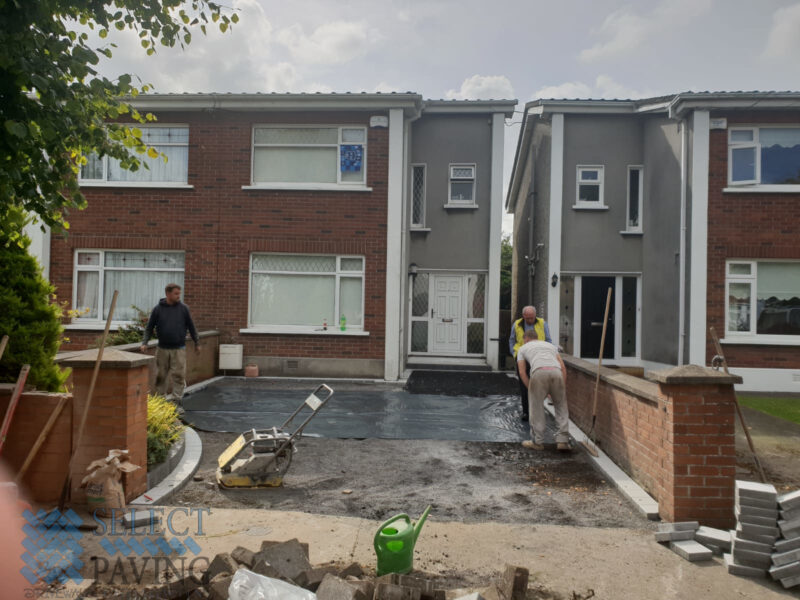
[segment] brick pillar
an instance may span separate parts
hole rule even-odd
[[[665,413],[665,429],[661,447],[662,478],[660,482],[659,511],[662,519],[669,522],[697,520],[704,525],[726,529],[734,525],[734,487],[736,463],[735,444],[735,401],[733,384],[742,382],[741,377],[694,365],[688,365],[649,374],[650,378],[659,384],[659,394]]]
[[[103,355],[81,442],[74,459],[71,474],[72,481],[71,496],[73,504],[85,503],[85,491],[79,487],[89,462],[106,457],[111,449],[129,449],[131,462],[142,468],[123,476],[127,501],[146,491],[147,457],[147,395],[149,387],[149,365],[155,358],[145,355],[106,348]],[[77,437],[97,356],[98,349],[91,349],[79,353],[60,362],[62,366],[72,368],[73,394],[73,446],[77,441]]]

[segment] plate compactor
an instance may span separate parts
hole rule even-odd
[[[284,476],[290,466],[293,453],[296,452],[295,439],[299,437],[306,426],[333,395],[333,390],[325,384],[320,384],[281,426],[260,430],[253,429],[243,433],[219,456],[216,477],[220,486],[226,488],[242,488],[275,487],[282,485]],[[311,411],[301,425],[292,433],[284,431],[304,408],[308,407]]]

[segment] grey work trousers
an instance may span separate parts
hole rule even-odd
[[[565,385],[561,369],[541,368],[534,371],[530,377],[528,389],[530,424],[531,435],[534,442],[540,444],[544,443],[546,424],[544,405],[545,398],[550,395],[554,405],[557,430],[555,438],[556,443],[569,441],[568,426],[569,413],[565,395]]]
[[[186,361],[186,352],[185,348],[173,349],[166,349],[158,347],[156,351],[156,364],[157,370],[155,387],[157,394],[164,396],[175,402],[179,402],[183,395],[186,383],[185,381]],[[172,384],[172,389],[171,394],[167,396],[170,380]]]

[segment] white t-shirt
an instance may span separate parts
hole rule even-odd
[[[526,343],[519,348],[517,359],[518,361],[525,360],[531,365],[530,372],[531,376],[537,369],[545,367],[562,369],[558,357],[558,351],[557,347],[549,342],[534,340]]]

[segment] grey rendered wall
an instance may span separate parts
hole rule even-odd
[[[411,164],[426,164],[426,211],[425,226],[432,230],[427,233],[411,233],[409,246],[409,261],[417,264],[420,268],[484,270],[488,269],[490,208],[491,138],[491,115],[445,115],[429,114],[414,122],[411,140]],[[448,198],[449,168],[450,163],[476,163],[476,197],[477,209],[444,209]]]
[[[513,200],[514,204],[514,219],[512,239],[513,252],[512,269],[512,291],[511,314],[513,318],[521,312],[521,307],[526,304],[529,286],[529,269],[525,256],[529,254],[530,240],[530,224],[533,218],[531,197],[533,181],[533,150],[530,149],[525,162],[517,195]]]
[[[650,118],[644,126],[644,158],[645,174],[644,203],[642,219],[643,227],[642,324],[642,359],[664,363],[677,364],[679,335],[678,302],[679,295],[680,201],[681,186],[680,169],[681,135],[677,122],[662,118]]]
[[[625,230],[627,205],[627,166],[643,164],[643,125],[640,118],[628,116],[599,116],[567,115],[565,119],[564,176],[562,216],[562,271],[591,272],[637,272],[642,270],[642,241],[640,236],[623,236],[619,232]],[[572,208],[576,201],[577,165],[604,165],[604,203],[609,210],[577,210]]]

